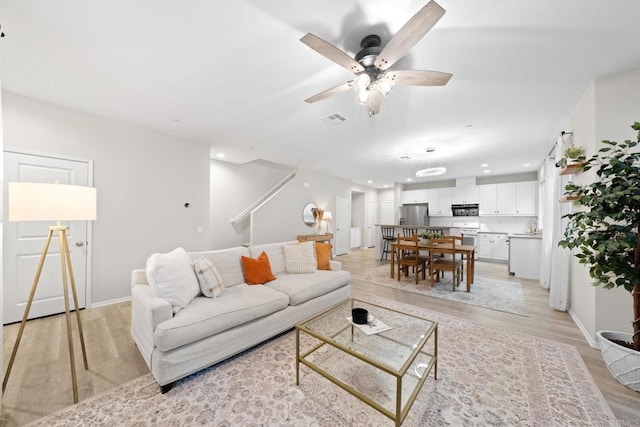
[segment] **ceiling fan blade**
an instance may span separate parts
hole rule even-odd
[[[443,72],[422,70],[395,70],[386,73],[386,78],[390,80],[396,85],[425,86],[441,86],[446,85],[452,76],[452,74]]]
[[[305,102],[309,103],[313,103],[327,98],[336,94],[344,92],[350,90],[352,86],[353,80],[348,82],[332,88],[328,89],[306,99],[305,98]]]
[[[299,40],[308,46],[328,59],[354,73],[358,73],[364,71],[364,67],[354,59],[342,50],[322,39],[308,32],[307,34]]]
[[[442,7],[432,0],[416,13],[389,41],[375,60],[374,65],[381,70],[385,70],[395,63],[399,59],[427,33],[438,21],[446,12]]]
[[[372,90],[370,93],[367,105],[368,107],[368,112],[369,118],[379,113],[382,99],[382,94],[377,90]]]

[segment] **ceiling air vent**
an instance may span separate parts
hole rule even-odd
[[[330,115],[321,119],[321,121],[328,124],[333,125],[339,124],[347,120],[346,119],[345,117],[337,113],[334,114]]]

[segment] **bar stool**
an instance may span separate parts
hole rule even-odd
[[[394,227],[387,227],[381,226],[382,242],[382,247],[381,256],[380,260],[382,261],[383,258],[387,258],[384,256],[391,253],[390,245],[396,241],[396,237],[394,237]]]
[[[403,227],[402,229],[403,233],[403,237],[411,237],[416,234],[417,234],[417,228],[409,228]]]

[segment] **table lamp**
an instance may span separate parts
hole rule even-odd
[[[325,211],[322,219],[325,223],[325,233],[329,233],[329,221],[333,219],[332,217],[332,213],[329,211]]]
[[[68,226],[61,225],[61,221],[87,220],[96,220],[96,188],[71,185],[40,183],[10,182],[8,186],[9,221],[57,221],[56,226],[49,226],[47,239],[43,249],[29,295],[19,330],[2,386],[3,393],[6,387],[38,284],[43,267],[53,235],[57,232],[59,245],[68,342],[70,358],[74,403],[78,403],[78,395],[69,304],[69,282],[71,287],[85,369],[88,367],[80,312],[67,236]]]

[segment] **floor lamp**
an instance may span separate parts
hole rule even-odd
[[[88,367],[81,319],[67,236],[68,226],[61,225],[61,221],[87,220],[96,220],[96,188],[70,185],[16,182],[8,183],[9,221],[57,221],[57,225],[49,226],[47,239],[43,249],[29,295],[16,340],[4,378],[1,391],[5,390],[28,317],[51,241],[56,232],[58,237],[66,320],[67,334],[70,358],[74,403],[78,403],[78,395],[69,304],[69,282],[73,298],[85,369]]]

